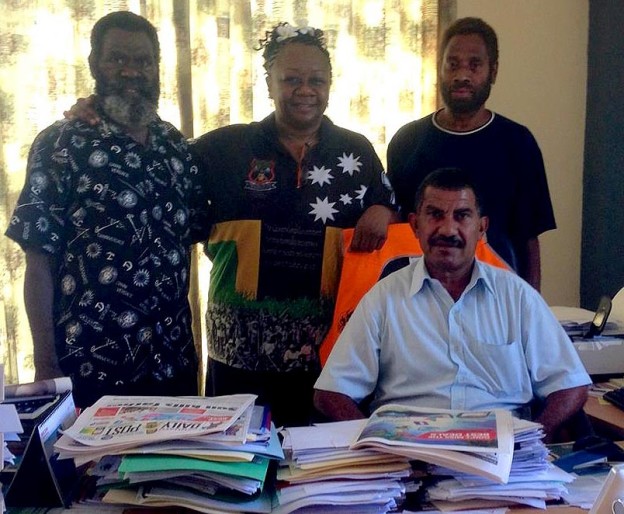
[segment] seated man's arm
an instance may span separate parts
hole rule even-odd
[[[546,397],[544,408],[536,420],[543,425],[546,435],[543,442],[547,443],[552,442],[554,436],[558,428],[567,420],[581,409],[582,409],[588,397],[588,390],[589,386],[578,386],[553,392]]]
[[[315,389],[314,394],[314,405],[317,410],[332,421],[343,421],[355,419],[361,419],[366,418],[364,414],[359,408],[356,402],[348,396],[341,393],[330,391]]]
[[[360,301],[337,340],[314,386],[314,407],[323,415],[333,421],[359,419],[367,417],[362,409],[372,398],[378,384],[380,360],[380,335],[383,324],[383,307],[376,295],[377,283]]]
[[[588,389],[592,382],[581,361],[578,353],[557,319],[542,297],[534,288],[527,287],[518,295],[522,298],[519,315],[516,319],[521,320],[523,335],[523,351],[526,364],[531,378],[533,397],[541,402],[541,409],[535,420],[543,425],[546,435],[545,442],[552,442],[557,435],[563,423],[582,410],[588,396]]]

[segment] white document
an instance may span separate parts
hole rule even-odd
[[[21,422],[18,415],[14,405],[10,404],[0,404],[0,433],[23,433]]]
[[[289,447],[295,453],[316,450],[347,448],[352,444],[359,432],[365,424],[367,420],[351,420],[353,421],[335,422],[318,424],[313,426],[294,427],[283,429],[286,438],[283,446],[285,449]]]

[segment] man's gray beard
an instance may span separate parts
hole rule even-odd
[[[102,102],[102,107],[105,113],[114,121],[122,126],[131,127],[144,127],[153,121],[157,119],[157,105],[154,104],[143,98],[131,103],[126,99],[117,95],[108,95],[103,97]]]

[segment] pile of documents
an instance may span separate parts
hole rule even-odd
[[[232,395],[217,397],[157,397],[105,396],[82,413],[72,427],[54,444],[60,458],[72,458],[79,464],[96,461],[89,473],[96,482],[97,494],[81,500],[85,502],[99,502],[150,507],[181,506],[204,512],[271,512],[271,491],[264,487],[270,462],[284,457],[275,429],[265,408],[254,406],[255,395]]]
[[[388,404],[374,412],[362,429],[352,448],[372,448],[420,460],[430,464],[429,472],[441,478],[427,488],[428,499],[441,510],[487,507],[489,501],[506,504],[517,503],[545,509],[547,500],[559,499],[566,490],[565,485],[575,478],[549,462],[547,449],[542,441],[544,434],[540,424],[516,419],[507,410],[465,411],[415,408]]]
[[[560,500],[567,491],[566,485],[574,480],[574,476],[553,465],[548,459],[548,451],[542,441],[543,433],[540,425],[526,421],[514,419],[514,432],[515,446],[510,474],[505,484],[493,483],[489,480],[474,475],[453,473],[454,478],[442,481],[428,491],[432,500],[447,500],[455,504],[468,500],[488,500],[499,502],[520,504],[545,509],[547,500]],[[438,469],[437,473],[449,475],[448,470]],[[442,504],[434,502],[438,507]]]
[[[284,514],[300,510],[307,512],[338,512],[377,513],[388,512],[396,508],[405,492],[404,479],[410,476],[411,468],[407,458],[368,450],[353,450],[349,448],[365,420],[325,423],[307,427],[297,427],[284,429],[283,449],[286,457],[277,472],[276,492],[277,504],[274,513]]]

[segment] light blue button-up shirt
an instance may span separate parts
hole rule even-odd
[[[522,407],[535,397],[543,399],[554,391],[590,384],[590,379],[568,337],[538,292],[522,279],[512,273],[476,261],[470,282],[456,303],[439,281],[430,277],[424,265],[424,259],[420,259],[377,283],[360,302],[337,342],[314,388],[347,394],[358,403],[374,392],[371,409],[390,403],[464,410],[499,408],[513,409]]]

